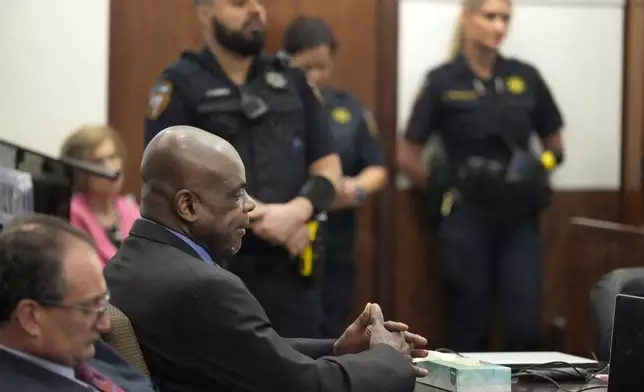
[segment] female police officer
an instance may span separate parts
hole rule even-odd
[[[538,218],[549,198],[548,171],[562,161],[562,117],[546,84],[536,69],[526,63],[501,57],[498,49],[507,32],[511,11],[510,0],[463,0],[463,8],[457,29],[451,61],[430,71],[415,104],[404,139],[398,147],[398,166],[419,186],[436,194],[431,175],[421,162],[421,147],[431,135],[438,134],[443,142],[447,159],[448,182],[440,192],[436,208],[442,218],[436,233],[440,252],[440,269],[446,303],[446,330],[449,347],[458,351],[486,351],[488,342],[490,318],[489,297],[498,293],[505,326],[504,334],[506,350],[533,350],[538,346],[540,325],[541,250]],[[529,152],[529,139],[534,130],[540,138],[545,149],[541,160]]]
[[[366,112],[362,104],[350,93],[326,85],[333,69],[333,58],[338,45],[329,26],[321,19],[300,17],[292,22],[285,33],[283,42],[285,51],[292,56],[292,65],[304,69],[312,81],[319,86],[332,118],[332,130],[336,143],[336,148],[340,155],[345,176],[339,190],[335,205],[335,212],[329,215],[329,238],[326,261],[326,272],[324,278],[323,298],[326,336],[333,338],[340,336],[345,327],[345,323],[353,304],[355,273],[354,247],[356,223],[355,208],[361,204],[366,196],[379,190],[385,183],[386,175],[378,143],[374,135],[375,126],[370,114]]]

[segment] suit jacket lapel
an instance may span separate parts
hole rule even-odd
[[[179,238],[163,226],[146,218],[136,220],[129,234],[131,236],[146,239],[155,242],[171,246],[193,257],[201,260],[201,258],[195,250],[183,240]]]
[[[4,372],[8,372],[8,374],[20,374],[29,380],[33,380],[33,385],[27,389],[31,391],[46,391],[75,392],[87,392],[87,388],[68,378],[53,372],[36,364],[12,354],[4,350],[0,349],[0,369]],[[25,387],[24,382],[21,382],[21,385],[16,385],[16,387]],[[38,389],[37,384],[43,385]],[[18,375],[15,379],[18,380]]]

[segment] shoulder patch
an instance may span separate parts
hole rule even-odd
[[[148,106],[148,118],[151,120],[157,120],[163,112],[167,107],[170,101],[172,93],[173,87],[172,83],[164,80],[159,82],[154,86],[150,92]]]
[[[285,68],[290,66],[291,65],[292,57],[286,51],[282,50],[280,50],[275,54],[275,58],[278,65]]]
[[[363,113],[363,115],[367,128],[371,134],[375,137],[378,136],[379,130],[378,132],[378,127],[377,123],[373,114],[370,110],[366,109],[365,109]]]
[[[351,121],[352,117],[351,112],[345,107],[337,107],[332,110],[332,116],[335,121],[341,124],[347,124]]]

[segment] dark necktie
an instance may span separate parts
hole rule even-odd
[[[75,374],[77,379],[86,383],[93,387],[99,391],[104,392],[126,392],[116,385],[108,378],[102,374],[94,368],[86,364],[82,364],[75,368]]]

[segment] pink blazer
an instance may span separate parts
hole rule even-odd
[[[95,218],[90,211],[86,196],[81,194],[75,194],[72,198],[70,208],[70,222],[75,226],[87,232],[94,241],[98,249],[103,265],[107,264],[110,258],[115,254],[117,249],[110,241],[104,228]],[[125,239],[135,221],[140,215],[139,207],[136,202],[131,199],[124,197],[119,197],[116,202],[116,206],[119,218],[119,229]]]

